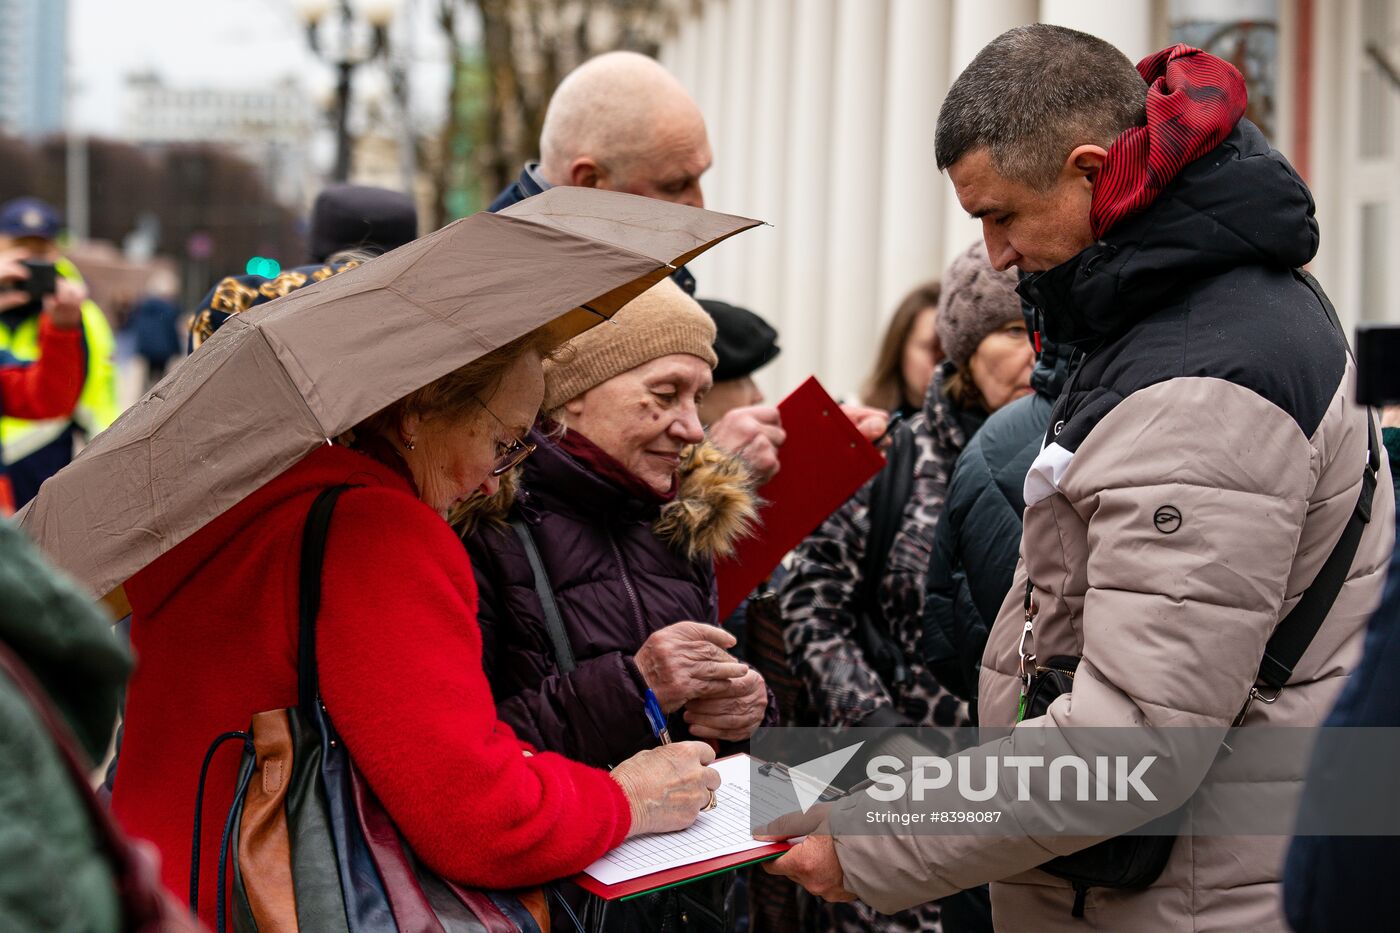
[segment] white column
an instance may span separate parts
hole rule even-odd
[[[830,157],[832,71],[835,31],[835,0],[800,0],[802,14],[792,21],[792,55],[789,84],[793,91],[787,120],[788,164],[784,173],[771,181],[784,187],[783,221],[779,229],[782,256],[781,305],[776,311],[774,323],[780,334],[782,353],[776,364],[778,393],[786,393],[819,367],[828,304],[824,274],[827,261],[827,202],[831,190]]]
[[[714,166],[701,180],[708,206],[717,207],[721,202],[725,168],[722,161],[725,105],[725,75],[729,61],[726,47],[729,0],[706,0],[701,7],[697,51],[697,78],[693,94],[704,116],[715,161]],[[689,265],[697,280],[698,294],[708,297],[718,297],[723,293],[725,272],[722,256],[726,245],[733,246],[738,244],[722,244]]]
[[[754,103],[751,112],[750,145],[743,169],[750,182],[741,212],[773,224],[744,233],[732,246],[745,256],[747,276],[740,294],[741,301],[777,328],[782,296],[782,239],[791,233],[784,222],[786,191],[781,182],[790,167],[786,116],[789,108],[790,54],[793,41],[794,0],[761,0],[756,9]],[[769,367],[758,376],[765,394],[774,400],[780,397],[776,367]]]
[[[950,85],[985,45],[1008,29],[1036,21],[1037,7],[1035,0],[954,0],[950,80]],[[944,174],[945,198],[943,257],[939,272],[973,240],[981,236],[981,223],[969,219],[954,195],[952,185]]]
[[[1153,32],[1153,10],[1151,0],[1040,0],[1040,21],[1070,28],[1097,36],[1119,48],[1134,63],[1154,51]]]
[[[729,0],[723,63],[725,76],[723,109],[715,158],[716,190],[706,190],[706,206],[723,212],[751,216],[750,188],[761,182],[750,163],[751,128],[755,94],[754,29],[758,13],[757,0]],[[749,242],[738,241],[718,247],[714,252],[718,280],[713,289],[700,281],[698,294],[742,302],[746,292],[749,265]]]
[[[949,82],[952,9],[951,0],[890,0],[881,204],[881,255],[877,311],[882,326],[905,294],[921,282],[941,276],[944,203],[947,185],[937,171],[933,148],[937,116]]]
[[[877,280],[880,258],[880,206],[885,44],[888,8],[886,0],[838,0],[834,77],[831,180],[829,187],[828,255],[826,263],[827,315],[821,372],[828,388],[837,397],[853,397],[873,355],[878,333]]]
[[[1312,30],[1312,69],[1307,159],[1309,173],[1305,179],[1314,196],[1321,236],[1318,254],[1309,267],[1332,299],[1345,326],[1351,327],[1360,298],[1359,281],[1354,260],[1359,253],[1359,218],[1353,212],[1350,179],[1356,168],[1356,128],[1351,119],[1352,107],[1338,104],[1358,92],[1353,75],[1358,68],[1349,55],[1349,32],[1343,21],[1356,14],[1344,4],[1314,3],[1312,22],[1299,27]],[[1291,73],[1291,67],[1279,73],[1283,80]]]
[[[660,60],[693,96],[697,93],[701,26],[698,18],[687,13],[679,15],[675,33],[668,39]]]

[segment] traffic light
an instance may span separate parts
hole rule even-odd
[[[254,256],[248,260],[245,269],[247,274],[260,276],[270,279],[276,278],[280,274],[281,268],[280,263],[275,259],[259,256]]]

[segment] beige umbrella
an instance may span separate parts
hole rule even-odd
[[[581,333],[708,247],[759,222],[620,193],[568,187],[551,189],[498,214],[478,213],[364,264],[228,320],[211,338],[45,484],[17,520],[53,561],[97,594],[108,594],[136,572],[316,448],[413,390],[540,326],[552,326],[562,338]]]

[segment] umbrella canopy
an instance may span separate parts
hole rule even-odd
[[[612,313],[690,258],[757,221],[625,194],[569,187],[551,189],[498,214],[478,213],[357,267],[229,319],[209,340],[46,483],[17,519],[56,564],[98,594],[105,594],[316,448],[410,392],[541,326],[552,327],[561,339],[576,335]]]

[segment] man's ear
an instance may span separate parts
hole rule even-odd
[[[606,173],[595,161],[587,157],[579,157],[570,164],[567,184],[571,186],[593,188],[604,187],[603,183],[606,179]]]
[[[1083,178],[1092,185],[1106,162],[1107,152],[1102,146],[1086,144],[1075,148],[1067,157],[1062,171],[1067,178]]]

